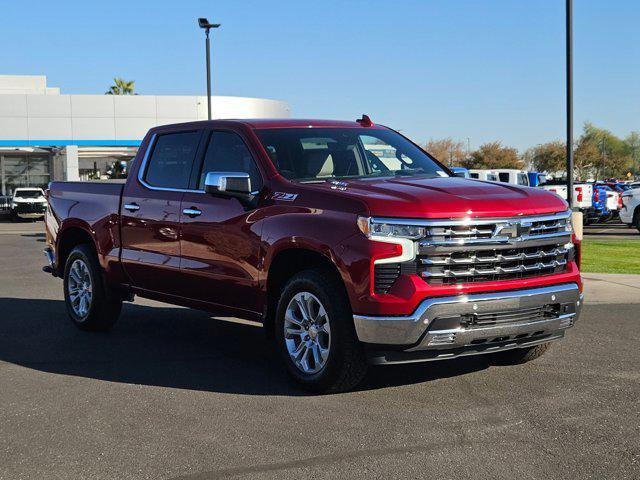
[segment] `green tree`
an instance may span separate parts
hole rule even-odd
[[[490,169],[506,168],[511,169],[521,169],[524,164],[515,148],[503,146],[499,141],[484,143],[478,149],[471,153],[470,157],[461,164],[467,168]]]
[[[467,157],[464,142],[455,140],[449,137],[450,138],[438,139],[430,139],[425,146],[425,150],[445,165],[454,166],[459,166],[464,162]]]
[[[631,167],[631,171],[634,176],[637,176],[640,172],[639,173],[640,151],[640,133],[636,131],[633,131],[626,137],[625,141],[630,153],[632,162]]]
[[[538,145],[528,150],[525,155],[529,160],[532,168],[537,171],[551,173],[566,170],[566,143],[559,141],[554,141]]]
[[[110,95],[135,95],[134,91],[135,87],[135,80],[128,81],[123,79],[119,77],[114,78],[114,83],[105,94]]]
[[[599,158],[594,164],[595,169],[594,174],[595,179],[602,179],[612,177],[624,177],[630,168],[631,160],[631,151],[628,144],[608,130],[595,127],[591,122],[586,122],[584,126],[583,133],[578,143],[590,144],[583,147],[593,155],[594,147],[598,149],[599,153]]]

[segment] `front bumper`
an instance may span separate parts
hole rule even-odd
[[[40,213],[27,213],[17,212],[16,214],[18,218],[28,219],[39,218],[43,218],[45,214],[44,212]]]
[[[358,337],[362,342],[386,347],[392,352],[430,352],[426,359],[452,358],[457,356],[490,352],[498,349],[521,348],[562,337],[565,330],[573,325],[580,313],[582,296],[576,284],[569,283],[554,286],[493,293],[432,298],[424,300],[411,316],[370,316],[354,315],[354,323]],[[387,360],[374,363],[391,363]]]

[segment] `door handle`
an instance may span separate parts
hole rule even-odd
[[[125,209],[131,212],[134,212],[140,209],[140,207],[138,204],[134,203],[127,203],[129,204],[125,204],[124,207]]]
[[[191,208],[187,208],[183,209],[182,213],[186,215],[191,217],[195,217],[201,215],[202,211],[194,207]]]

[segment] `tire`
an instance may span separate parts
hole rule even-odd
[[[497,365],[514,365],[526,363],[536,359],[543,355],[550,347],[550,343],[545,343],[527,348],[520,348],[491,354],[491,362]]]
[[[368,366],[363,345],[358,340],[353,323],[350,305],[342,284],[329,269],[314,269],[301,272],[293,276],[286,284],[281,293],[276,311],[274,339],[281,358],[290,376],[304,389],[320,393],[335,393],[352,389],[363,379],[367,371]],[[304,314],[300,308],[301,304],[311,310],[311,314]],[[308,368],[305,372],[305,359]],[[298,357],[297,362],[292,355]]]
[[[634,221],[633,223],[635,227],[638,231],[640,234],[640,207],[637,207],[634,214]]]
[[[105,331],[110,329],[118,319],[122,305],[122,298],[109,289],[104,283],[102,271],[93,248],[89,245],[84,244],[75,247],[68,256],[65,266],[64,275],[64,294],[66,307],[70,318],[76,327],[88,331]]]

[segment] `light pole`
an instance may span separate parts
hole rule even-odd
[[[572,89],[573,83],[573,61],[572,57],[573,37],[573,32],[572,21],[573,11],[572,0],[566,0],[566,83],[567,95],[566,102],[567,126],[566,153],[567,183],[567,201],[570,208],[572,207],[573,193],[573,170],[574,166],[573,149],[573,93]]]
[[[205,18],[199,18],[198,21],[199,27],[205,29],[206,39],[206,66],[207,88],[207,98],[208,114],[208,118],[210,121],[212,117],[211,102],[211,80],[210,57],[210,43],[209,32],[211,28],[219,28],[222,24],[212,24]]]

